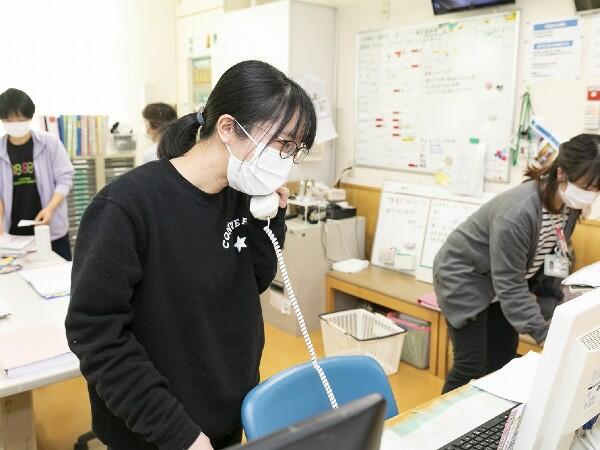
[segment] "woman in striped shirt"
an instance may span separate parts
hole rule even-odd
[[[442,312],[447,320],[454,351],[454,366],[446,380],[444,392],[454,389],[501,367],[517,355],[518,333],[529,334],[539,343],[545,340],[549,325],[549,319],[556,304],[561,301],[560,278],[556,276],[562,260],[556,258],[567,251],[569,240],[581,211],[588,209],[597,197],[600,190],[600,135],[582,134],[561,145],[558,157],[551,165],[541,168],[529,168],[526,173],[528,181],[498,195],[483,206],[452,233],[436,256],[434,264],[434,286]],[[556,270],[545,270],[544,263],[549,254],[548,263]],[[550,305],[545,311],[541,305]]]

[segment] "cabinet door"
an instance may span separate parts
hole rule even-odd
[[[213,86],[228,68],[239,62],[252,59],[262,60],[271,64],[285,73],[289,73],[290,5],[288,1],[282,1],[238,10],[226,13],[220,17],[218,26],[217,39],[213,49]]]

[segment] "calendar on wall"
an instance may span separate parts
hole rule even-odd
[[[375,237],[370,261],[374,265],[412,274],[419,280],[431,283],[433,262],[435,256],[453,230],[463,222],[483,204],[492,198],[493,194],[487,193],[480,198],[455,196],[439,186],[413,184],[394,181],[386,181],[383,186]]]

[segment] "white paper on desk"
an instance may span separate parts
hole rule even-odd
[[[435,449],[441,447],[513,406],[512,402],[491,395],[482,391],[476,390],[476,392],[458,400],[453,400],[439,409],[434,407],[420,411],[413,411],[410,417],[402,423],[385,430],[382,436],[381,450],[412,450]]]
[[[537,371],[541,357],[539,353],[530,351],[526,355],[519,358],[515,358],[499,370],[477,380],[473,380],[470,384],[494,395],[508,400],[520,403],[527,403]]]
[[[570,286],[579,286],[600,287],[600,262],[596,262],[577,271],[566,278],[562,282],[563,285]]]
[[[54,298],[63,297],[69,295],[71,284],[71,277],[72,263],[68,262],[38,269],[26,270],[20,270],[19,275],[28,282],[29,282],[39,295],[45,298]]]
[[[41,221],[31,220],[27,220],[23,219],[18,222],[17,226],[20,227],[34,226],[43,224],[43,222]]]

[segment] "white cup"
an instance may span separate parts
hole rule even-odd
[[[52,253],[50,233],[50,229],[48,225],[38,225],[34,227],[35,240],[37,251],[37,257],[40,259],[47,259],[51,257]]]

